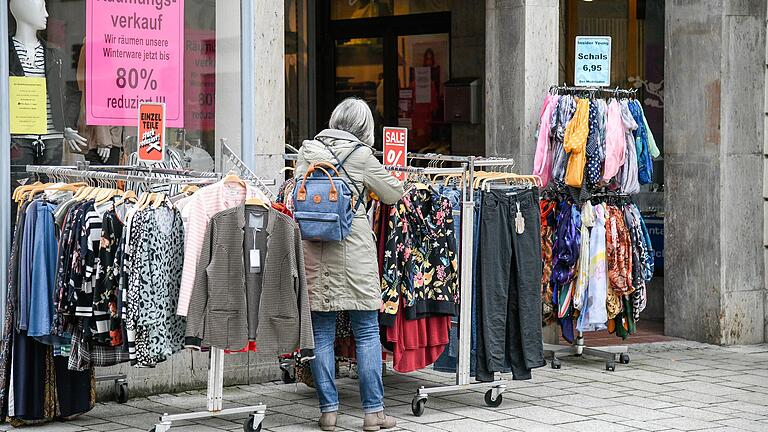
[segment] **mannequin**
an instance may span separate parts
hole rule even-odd
[[[16,31],[11,44],[11,75],[21,76],[29,75],[28,70],[35,65],[35,54],[44,48],[45,64],[45,74],[47,85],[48,99],[50,103],[49,118],[49,123],[53,123],[53,129],[44,137],[38,137],[37,141],[44,141],[42,146],[36,142],[36,160],[41,152],[45,152],[48,145],[47,141],[56,139],[60,133],[72,150],[80,152],[87,144],[87,140],[81,136],[76,130],[66,125],[74,125],[76,121],[76,114],[72,119],[74,110],[69,100],[65,100],[65,91],[66,83],[64,79],[62,56],[38,38],[38,31],[46,29],[48,15],[45,4],[45,0],[11,0],[9,4],[10,11],[16,22]],[[44,157],[48,163],[59,163],[61,159],[60,155],[57,162],[56,158]],[[67,97],[72,92],[67,91]],[[25,62],[21,64],[23,58]]]
[[[87,41],[83,40],[83,45],[80,52],[77,67],[77,82],[78,88],[82,95],[80,108],[81,114],[78,120],[78,129],[83,137],[85,137],[88,143],[86,152],[84,154],[86,160],[92,164],[97,165],[119,165],[120,159],[123,149],[123,142],[125,138],[125,128],[121,126],[87,125],[86,121],[85,108],[86,76],[86,54],[85,49]]]

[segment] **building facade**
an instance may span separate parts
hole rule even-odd
[[[334,105],[348,95],[368,100],[379,125],[408,127],[413,151],[515,157],[519,173],[529,173],[533,165],[536,131],[542,100],[553,84],[573,81],[573,42],[577,35],[612,35],[613,86],[638,88],[662,151],[653,184],[637,197],[641,208],[659,218],[664,270],[650,285],[647,319],[663,321],[666,335],[718,344],[754,344],[768,341],[768,181],[768,143],[765,132],[768,116],[768,47],[766,43],[767,1],[725,0],[484,0],[283,0],[279,1],[185,0],[182,24],[184,122],[167,134],[187,167],[203,170],[228,170],[221,148],[222,139],[259,175],[280,179],[287,144],[296,147],[323,128]],[[81,84],[89,0],[49,0],[45,39],[61,48],[70,86]],[[140,392],[161,392],[201,386],[206,381],[207,355],[184,351],[153,370],[116,369],[129,373],[132,387]],[[476,122],[446,121],[445,87],[476,81],[479,98]],[[227,357],[227,383],[257,382],[278,377],[279,370],[254,353]],[[13,151],[0,168],[6,191],[16,186],[20,176]],[[119,129],[127,155],[136,141],[134,126],[100,125]],[[0,232],[0,257],[7,261],[8,230]],[[0,124],[7,149],[11,149],[10,126],[5,118]],[[83,157],[64,149],[61,166]],[[12,36],[17,28],[12,12],[6,21]],[[92,79],[113,78],[107,66]],[[10,213],[3,212],[0,222],[10,227]],[[1,207],[10,208],[8,196]]]

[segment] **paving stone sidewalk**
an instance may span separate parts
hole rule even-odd
[[[412,416],[410,402],[417,387],[452,383],[453,376],[429,371],[404,375],[392,373],[385,376],[387,413],[398,418],[398,430],[431,432],[446,431],[590,431],[609,432],[632,431],[768,431],[768,345],[740,347],[721,347],[681,341],[631,346],[631,364],[617,366],[616,372],[606,372],[602,361],[588,358],[568,358],[562,360],[562,370],[553,370],[548,367],[534,370],[534,380],[509,383],[503,402],[498,408],[488,408],[483,401],[483,390],[429,397],[425,413],[420,417]],[[63,432],[88,431],[147,432],[161,413],[178,413],[205,407],[205,391],[131,399],[127,404],[99,403],[91,412],[75,420],[24,429],[30,431]],[[302,385],[267,384],[226,388],[224,394],[226,406],[241,406],[263,402],[268,408],[263,431],[314,431],[319,412],[314,390]],[[363,413],[359,407],[357,381],[345,377],[338,382],[341,404],[338,430],[361,430]],[[240,431],[246,415],[176,423],[170,431],[189,432]],[[14,430],[9,425],[0,425],[0,430]]]

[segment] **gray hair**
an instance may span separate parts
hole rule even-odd
[[[332,129],[342,130],[351,133],[361,141],[369,146],[373,146],[374,142],[374,120],[370,108],[366,102],[359,98],[351,97],[344,100],[336,106],[329,120],[329,127]]]

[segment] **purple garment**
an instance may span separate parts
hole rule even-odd
[[[553,302],[557,309],[564,339],[573,342],[572,304],[571,285],[576,275],[576,265],[579,258],[580,240],[580,212],[577,206],[562,201],[558,206],[557,223],[553,247],[553,259],[551,281],[553,292]]]

